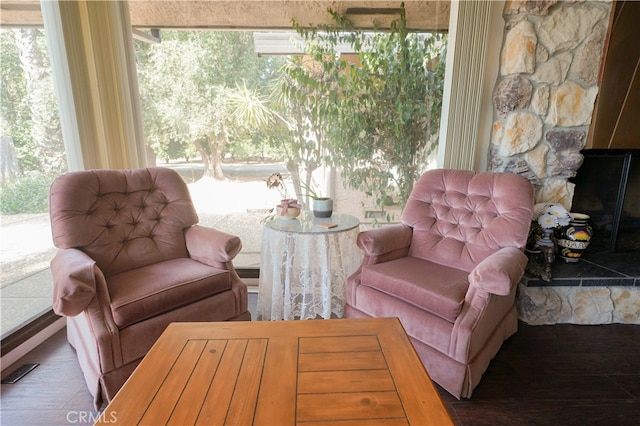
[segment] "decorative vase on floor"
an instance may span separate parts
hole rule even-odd
[[[582,213],[571,213],[571,219],[568,225],[558,228],[554,233],[560,256],[565,262],[570,263],[578,262],[589,244],[592,236],[592,229],[588,222],[590,216]]]

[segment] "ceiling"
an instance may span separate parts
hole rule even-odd
[[[142,29],[155,28],[247,29],[291,29],[292,19],[303,25],[332,24],[328,11],[329,7],[339,13],[344,14],[359,28],[388,27],[391,20],[398,20],[400,1],[339,1],[317,0],[228,0],[224,1],[212,0],[197,1],[187,0],[129,0],[130,14],[133,27]],[[450,10],[450,0],[435,0],[429,1],[405,0],[407,27],[413,30],[447,30]],[[43,26],[39,0],[0,0],[0,26],[8,27]]]

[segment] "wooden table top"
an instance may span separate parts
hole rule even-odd
[[[172,323],[168,327],[95,424],[149,425],[170,424],[188,425],[193,424],[283,425],[306,424],[376,424],[452,425],[452,421],[436,390],[399,321],[391,318],[260,322]]]

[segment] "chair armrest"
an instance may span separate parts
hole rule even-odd
[[[96,272],[97,267],[94,260],[90,258],[87,254],[77,249],[69,248],[71,249],[59,249],[51,262],[51,269],[53,277],[53,309],[56,314],[66,316],[76,316],[87,307],[96,294]]]
[[[515,288],[522,276],[528,259],[520,249],[513,247],[505,247],[487,257],[472,270],[468,277],[470,283],[462,310],[455,323],[452,331],[448,355],[461,363],[465,363],[482,349],[495,329],[496,325],[511,308],[515,295]]]
[[[486,258],[475,267],[468,276],[471,285],[493,294],[504,296],[509,295],[522,277],[527,263],[527,257],[520,249],[513,247],[505,247]]]
[[[398,258],[405,257],[408,253],[412,238],[413,231],[410,226],[403,224],[396,224],[373,229],[359,233],[357,240],[357,244],[364,252],[365,257],[362,264],[369,264],[380,263]]]
[[[186,244],[191,258],[200,262],[208,265],[227,269],[226,264],[236,257],[242,248],[242,244],[239,237],[211,228],[205,227],[198,225],[194,225],[186,230],[185,234]]]

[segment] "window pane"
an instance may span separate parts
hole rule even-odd
[[[320,50],[309,50],[301,55],[289,46],[275,56],[258,55],[255,40],[274,38],[247,31],[184,31],[162,30],[160,43],[152,44],[136,41],[138,72],[145,127],[145,140],[156,156],[156,165],[177,169],[188,184],[202,224],[240,236],[244,248],[234,263],[239,268],[259,268],[263,222],[282,198],[295,198],[305,206],[310,206],[309,189],[334,198],[334,210],[355,215],[365,224],[397,221],[414,179],[435,160],[444,74],[446,34],[376,33],[339,35],[339,46],[331,45],[333,35],[313,37]],[[267,188],[266,179],[278,172],[286,184],[286,192]],[[290,43],[290,37],[277,37],[281,42]]]
[[[2,76],[2,110],[1,193],[1,219],[0,228],[1,272],[0,287],[2,338],[51,309],[52,285],[49,263],[55,251],[52,243],[48,210],[48,189],[55,176],[66,171],[66,161],[44,31],[40,29],[1,29],[0,34],[0,68]]]

